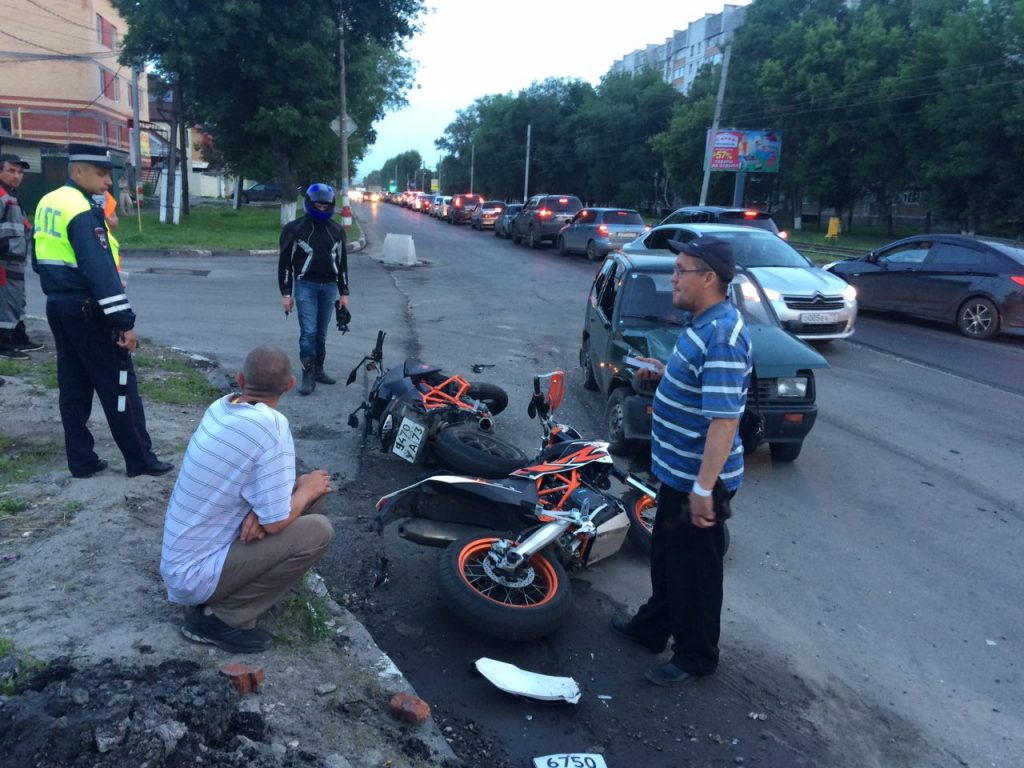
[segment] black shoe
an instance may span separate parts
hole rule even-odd
[[[659,643],[637,633],[630,625],[630,620],[620,616],[612,618],[611,624],[611,628],[618,634],[648,649],[653,653],[660,653],[665,649],[666,641]]]
[[[108,468],[108,462],[102,459],[98,459],[95,465],[91,469],[81,472],[72,472],[72,476],[80,479],[89,478]]]
[[[142,470],[126,473],[128,477],[133,478],[141,475],[158,476],[164,475],[171,471],[174,467],[173,463],[157,461],[156,463]]]
[[[272,647],[274,640],[273,636],[266,632],[257,628],[246,630],[231,627],[214,615],[205,615],[202,606],[189,610],[185,623],[181,628],[181,632],[186,638],[200,643],[211,644],[232,653],[256,653],[265,651]]]
[[[645,675],[648,681],[656,685],[666,687],[681,685],[694,682],[702,678],[702,676],[694,675],[683,670],[669,661],[668,663],[650,670]]]
[[[12,347],[2,347],[0,350],[0,357],[7,358],[5,359],[22,361],[30,359],[29,355],[25,354],[24,352]]]
[[[22,342],[15,342],[14,347],[19,351],[25,352],[38,351],[44,349],[44,345],[27,339]]]

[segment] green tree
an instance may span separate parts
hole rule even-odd
[[[337,7],[310,0],[293,0],[285,6],[270,0],[209,0],[201,4],[186,0],[113,0],[129,26],[122,53],[122,63],[143,59],[181,79],[195,113],[212,134],[230,167],[240,174],[278,178],[288,190],[300,179],[338,176],[339,143],[328,125],[339,114]],[[364,131],[352,144],[351,161],[354,165],[373,138],[372,123],[388,108],[398,104],[411,76],[411,65],[399,55],[402,42],[416,32],[415,19],[422,9],[422,0],[380,0],[375,3],[353,3],[346,7],[346,53],[350,96],[347,110]],[[282,219],[290,218],[294,202],[282,204]]]

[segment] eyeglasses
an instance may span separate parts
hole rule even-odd
[[[684,269],[676,267],[673,271],[673,274],[678,275],[682,275],[688,273],[699,273],[710,272],[711,270],[707,268],[697,269]]]

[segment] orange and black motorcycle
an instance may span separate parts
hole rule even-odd
[[[554,422],[553,414],[564,394],[564,372],[534,378],[534,394],[529,407],[530,417],[540,417],[544,435],[540,454],[500,479],[437,474],[379,499],[375,524],[378,531],[398,520],[400,536],[415,543],[446,548],[440,560],[440,586],[454,614],[482,632],[505,640],[528,641],[547,635],[564,623],[571,606],[571,589],[567,573],[618,552],[630,526],[624,504],[611,492],[612,478],[653,498],[655,491],[614,464],[606,442],[586,440],[572,427]],[[542,379],[549,382],[548,394],[541,394]]]
[[[519,448],[494,436],[494,417],[507,407],[508,397],[502,387],[482,382],[470,382],[460,376],[442,373],[441,368],[413,358],[406,359],[401,366],[385,368],[383,364],[383,345],[386,334],[382,329],[378,334],[374,349],[355,366],[346,382],[352,384],[361,368],[376,374],[366,399],[348,416],[348,424],[356,429],[360,426],[359,413],[363,414],[364,436],[374,432],[380,438],[381,452],[390,452],[411,463],[427,463],[437,460],[453,469],[486,477],[500,477],[523,464],[528,458]]]

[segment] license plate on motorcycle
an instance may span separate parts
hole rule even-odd
[[[801,322],[804,324],[831,324],[839,321],[839,313],[801,313]]]
[[[415,463],[426,432],[426,427],[407,417],[404,417],[398,429],[392,449],[393,453],[411,463]]]
[[[565,753],[533,758],[533,768],[608,768],[601,754],[574,753]]]

